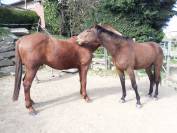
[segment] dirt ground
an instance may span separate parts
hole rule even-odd
[[[168,87],[166,83],[162,84],[159,89],[159,100],[155,101],[154,99],[147,97],[147,94],[149,86],[149,82],[147,78],[141,78],[137,81],[143,107],[139,109],[135,106],[136,101],[134,92],[131,88],[129,80],[126,80],[127,94],[126,103],[120,103],[119,100],[121,96],[121,85],[118,77],[114,76],[97,76],[89,73],[87,88],[88,94],[92,100],[92,103],[87,103],[80,98],[79,91],[80,86],[79,81],[78,74],[65,74],[59,78],[57,72],[57,76],[50,81],[50,73],[46,70],[41,70],[38,74],[39,79],[43,80],[39,83],[34,82],[31,91],[33,100],[36,101],[35,108],[38,112],[37,116],[30,116],[24,105],[24,101],[23,88],[21,88],[19,100],[16,102],[12,102],[12,95],[14,84],[14,76],[9,76],[0,78],[0,133],[131,133],[177,133],[177,91],[172,87]]]

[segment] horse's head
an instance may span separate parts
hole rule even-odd
[[[96,25],[92,27],[88,29],[87,29],[80,33],[77,37],[77,42],[81,45],[85,43],[100,43],[99,38],[98,40],[98,35],[100,31],[104,29],[108,31],[110,31],[115,34],[121,36],[123,35],[112,27],[113,26],[107,25]]]
[[[90,43],[94,44],[95,43],[99,43],[97,37],[97,32],[95,28],[96,27],[92,27],[88,29],[87,29],[80,33],[77,37],[77,41],[80,45]]]

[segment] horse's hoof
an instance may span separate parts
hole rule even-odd
[[[137,109],[138,108],[142,108],[142,104],[136,104]]]
[[[37,114],[37,111],[32,111],[34,112],[29,112],[29,115],[34,116],[38,115]]]
[[[152,94],[148,94],[148,97],[151,98],[152,98]]]
[[[29,115],[33,116],[37,115],[37,112],[35,111],[31,112],[29,112]]]
[[[125,103],[127,101],[124,99],[120,99],[120,103]]]
[[[33,116],[37,115],[37,111],[33,109],[34,110],[29,111],[29,115]]]
[[[35,116],[36,114],[37,116],[37,111],[31,106],[29,109],[29,115]]]
[[[154,96],[154,100],[157,101],[158,99],[158,97],[156,96]]]
[[[91,101],[92,100],[88,97],[87,97],[85,98],[84,98],[87,103],[90,103]]]
[[[91,99],[87,96],[80,95],[82,96],[82,98],[86,101],[84,102],[90,103],[91,101]]]

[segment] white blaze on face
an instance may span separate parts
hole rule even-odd
[[[79,45],[84,44],[82,43],[86,43],[85,42],[87,31],[84,31],[77,36],[77,41]]]
[[[78,34],[77,39],[78,40],[76,40],[79,45],[81,45],[81,40]]]

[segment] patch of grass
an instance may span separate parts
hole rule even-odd
[[[103,69],[99,68],[101,69],[95,69],[97,70],[90,69],[89,71],[89,75],[93,75],[104,76],[118,76],[118,75],[116,70],[107,70]]]
[[[170,63],[175,64],[177,64],[177,60],[176,59],[172,59],[171,58]]]
[[[0,27],[0,36],[7,36],[10,32],[8,28]]]

